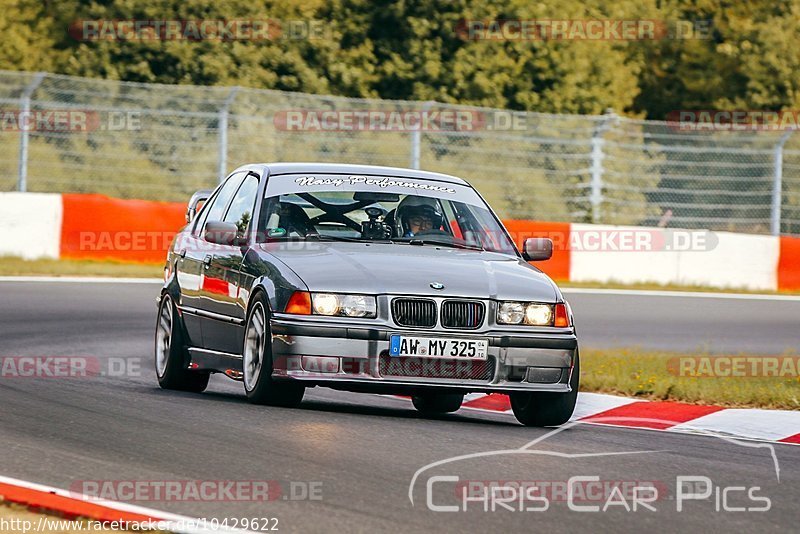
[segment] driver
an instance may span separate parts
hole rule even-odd
[[[409,195],[398,205],[396,212],[396,219],[399,224],[401,237],[412,237],[422,232],[441,229],[444,219],[439,203],[435,198]]]

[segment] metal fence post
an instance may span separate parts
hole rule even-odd
[[[228,140],[228,123],[229,109],[240,88],[239,86],[234,86],[219,111],[218,126],[219,135],[218,158],[218,181],[223,181],[227,175],[227,162]]]
[[[20,140],[18,166],[18,182],[17,187],[18,191],[23,192],[27,191],[27,172],[28,156],[29,132],[27,127],[22,127],[20,131]],[[37,89],[44,79],[46,73],[42,72],[37,72],[30,83],[24,89],[20,99],[20,107],[21,109],[20,118],[29,116],[31,105],[31,99],[33,92]],[[24,121],[20,120],[18,124],[22,125]]]
[[[411,132],[411,142],[410,165],[410,169],[420,169],[421,147],[421,129],[424,121],[421,116],[419,123],[419,127]],[[434,103],[433,101],[427,101],[422,104],[421,113],[426,114]]]
[[[773,152],[773,184],[771,204],[771,234],[775,236],[780,235],[782,198],[783,153],[784,146],[793,133],[793,130],[788,130],[782,135]]]
[[[603,187],[603,160],[605,156],[603,149],[605,142],[603,135],[610,127],[613,120],[616,117],[612,109],[608,109],[604,117],[597,128],[594,131],[591,140],[591,188],[590,201],[592,208],[592,223],[599,223],[601,216],[601,206],[603,199],[602,189]]]
[[[420,169],[420,151],[421,135],[419,129],[412,131],[411,136],[411,148],[410,169]]]

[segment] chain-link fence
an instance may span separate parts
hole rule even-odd
[[[612,113],[600,116],[555,115],[504,111],[434,103],[355,99],[229,87],[174,86],[121,82],[35,73],[0,71],[0,190],[101,193],[126,198],[185,200],[197,189],[213,186],[221,175],[246,162],[315,161],[407,166],[459,175],[473,183],[502,217],[639,225],[655,225],[762,233],[800,234],[800,136],[780,131],[684,131],[673,123],[625,119]]]

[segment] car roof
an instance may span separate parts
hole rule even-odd
[[[425,179],[469,186],[470,184],[463,179],[455,176],[439,173],[395,167],[351,164],[327,163],[281,162],[260,164],[269,169],[270,176],[277,176],[285,174],[311,173],[328,174],[353,174],[370,175]],[[246,168],[254,165],[247,165]]]

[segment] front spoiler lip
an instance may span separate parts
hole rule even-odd
[[[569,383],[537,384],[524,382],[514,383],[492,384],[487,382],[452,379],[438,379],[434,381],[424,378],[409,377],[401,379],[394,377],[353,376],[337,374],[324,375],[302,371],[291,371],[286,374],[272,374],[277,379],[294,380],[304,382],[308,382],[325,387],[337,384],[352,384],[367,385],[377,387],[385,386],[389,389],[394,388],[444,389],[468,392],[502,393],[527,392],[541,392],[570,393],[572,389]]]

